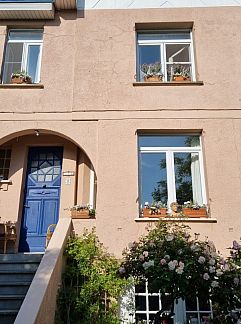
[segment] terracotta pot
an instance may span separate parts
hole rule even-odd
[[[71,213],[71,218],[74,219],[88,219],[93,217],[89,214],[89,210],[88,209],[84,209],[82,210],[78,210],[80,211],[74,210],[72,210]]]
[[[20,84],[25,83],[24,78],[20,76],[18,77],[12,77],[11,79],[11,83],[14,84]]]
[[[162,81],[162,77],[157,75],[153,75],[155,76],[145,76],[144,79],[145,82],[158,82]]]
[[[167,213],[167,209],[166,208],[162,208],[158,209],[157,213],[149,208],[144,208],[143,211],[143,216],[146,217],[153,218],[157,218],[166,217]]]
[[[180,82],[187,81],[191,81],[190,78],[191,77],[186,77],[179,75],[175,76],[173,76],[173,80],[176,81],[180,81],[178,82],[182,81]]]
[[[207,212],[206,208],[193,209],[191,208],[184,208],[183,207],[182,212],[185,216],[196,218],[207,217]]]

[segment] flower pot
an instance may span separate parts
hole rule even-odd
[[[166,208],[162,208],[154,210],[153,210],[150,208],[144,208],[143,211],[143,216],[146,217],[153,218],[157,218],[166,217],[167,213],[167,209]]]
[[[207,212],[206,208],[192,209],[194,208],[183,208],[182,211],[183,214],[188,217],[196,218],[207,217]]]
[[[175,75],[177,76],[173,76],[173,80],[179,82],[187,81],[191,81],[190,78],[191,77],[187,77],[180,75]]]
[[[144,79],[145,82],[158,82],[162,81],[162,76],[154,75],[152,76],[145,76]]]
[[[11,83],[14,84],[19,84],[26,83],[24,80],[24,78],[20,76],[16,77],[12,77],[11,79]]]
[[[74,219],[87,219],[92,218],[92,217],[89,212],[89,209],[83,209],[81,210],[71,210],[71,218]]]
[[[14,76],[12,77],[11,78],[11,83],[14,84],[30,84],[32,83],[31,78],[27,77],[19,76]]]

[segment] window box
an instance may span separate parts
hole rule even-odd
[[[74,219],[86,219],[93,218],[90,214],[90,212],[87,208],[86,210],[84,209],[79,211],[75,210],[72,210],[71,213],[71,218]]]
[[[143,217],[158,218],[166,217],[167,215],[167,208],[154,209],[150,208],[144,208],[143,211]]]
[[[203,208],[196,209],[190,208],[182,208],[182,212],[185,216],[190,217],[195,217],[199,218],[203,217],[207,217],[207,210],[204,206]]]
[[[188,82],[196,82],[195,73],[195,69],[193,48],[192,33],[190,29],[170,29],[166,30],[144,31],[137,32],[137,69],[136,73],[138,82],[150,82],[146,76],[151,75],[160,75],[163,77],[154,82],[170,82],[174,81],[181,82],[185,81]]]

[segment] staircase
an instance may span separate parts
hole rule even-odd
[[[20,253],[16,254],[0,254],[0,324],[13,324],[19,310],[27,292],[43,255],[44,254],[27,254]]]

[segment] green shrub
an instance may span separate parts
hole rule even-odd
[[[120,277],[118,273],[119,267],[119,262],[112,256],[108,253],[98,239],[93,229],[91,232],[86,231],[82,236],[71,238],[68,243],[66,249],[66,254],[67,262],[65,272],[63,276],[62,285],[58,296],[56,318],[56,323],[61,324],[115,324],[119,323],[118,312],[118,299],[121,294],[123,289],[126,284],[126,280]]]

